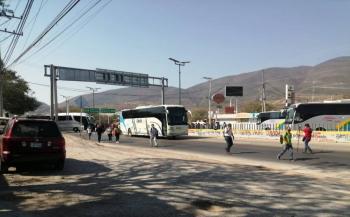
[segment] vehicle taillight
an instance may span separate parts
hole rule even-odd
[[[9,138],[3,137],[2,146],[2,152],[5,156],[6,155],[10,154],[10,147],[9,149],[11,139]]]
[[[63,138],[59,139],[58,138],[55,142],[54,148],[57,149],[65,149],[65,139]]]

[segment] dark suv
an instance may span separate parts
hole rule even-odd
[[[40,164],[52,164],[58,170],[63,170],[66,156],[65,144],[65,140],[54,121],[48,120],[21,119],[13,118],[8,123],[4,130],[3,134],[0,139],[0,168],[2,173],[7,172],[9,167],[13,166],[17,167],[23,165],[28,165],[29,163]]]

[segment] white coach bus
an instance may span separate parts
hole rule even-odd
[[[302,103],[293,105],[287,110],[287,114],[285,124],[291,127],[295,130],[302,129],[307,122],[313,129],[317,131],[350,131],[350,103],[336,103],[332,102],[328,103],[326,102],[324,103]]]
[[[159,136],[166,137],[173,137],[173,138],[177,136],[188,135],[188,131],[187,110],[183,106],[179,105],[159,105],[155,106],[144,106],[133,109],[122,110],[120,114],[120,125],[122,132],[130,136],[135,135],[142,135],[144,136],[149,135],[149,131],[152,123],[156,127],[159,133]]]

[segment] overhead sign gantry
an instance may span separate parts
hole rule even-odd
[[[44,65],[45,76],[50,77],[50,82],[51,104],[50,108],[51,114],[51,119],[53,116],[57,116],[58,111],[57,88],[57,80],[73,81],[88,82],[94,82],[100,84],[138,87],[147,88],[151,86],[155,86],[162,87],[161,96],[161,101],[163,105],[165,103],[164,96],[164,88],[168,86],[168,79],[163,77],[154,77],[147,74],[129,72],[112,70],[104,69],[99,69],[99,68],[95,70],[85,69],[66,67],[50,65]]]

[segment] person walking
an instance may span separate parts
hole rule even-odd
[[[101,142],[102,132],[103,134],[103,129],[102,125],[98,124],[96,128],[96,132],[98,137],[98,142],[100,143]]]
[[[114,137],[115,135],[116,143],[119,143],[120,135],[121,131],[119,125],[118,124],[114,127],[113,131]]]
[[[311,147],[310,149],[309,142],[311,141],[312,133],[312,129],[308,123],[306,123],[304,129],[303,128],[304,134],[303,140],[304,142],[304,153],[307,153],[308,150],[310,153],[313,153]]]
[[[88,125],[87,130],[89,141],[91,138],[92,130],[90,125],[89,127]]]
[[[151,147],[158,147],[157,139],[158,135],[158,131],[154,126],[154,124],[151,124],[151,128],[149,132],[150,137],[150,141]]]
[[[229,124],[224,128],[223,135],[224,133],[224,138],[226,142],[226,147],[225,149],[227,153],[230,153],[231,148],[233,145],[233,141],[234,137],[232,131],[232,126],[233,125]]]
[[[106,133],[108,137],[108,141],[111,142],[112,140],[112,126],[108,126],[106,130]]]
[[[283,137],[285,144],[285,146],[283,150],[279,153],[277,157],[279,161],[282,156],[283,156],[286,151],[290,150],[290,160],[293,160],[293,154],[292,139],[291,128],[288,128]]]

